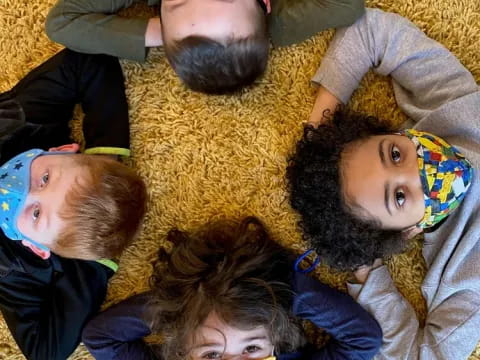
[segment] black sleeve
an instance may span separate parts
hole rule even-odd
[[[129,140],[129,127],[128,108],[125,93],[123,73],[117,58],[105,55],[90,55],[78,53],[66,48],[27,74],[9,93],[10,97],[19,103],[23,110],[27,124],[36,127],[36,131],[28,134],[32,146],[47,147],[62,145],[69,136],[69,122],[72,118],[73,111],[76,104],[81,104],[85,115],[83,122],[83,130],[86,143],[86,149],[97,148],[122,149],[113,152],[128,156]]]
[[[151,333],[150,328],[144,319],[145,312],[148,307],[148,302],[151,294],[147,292],[129,298],[111,307],[99,314],[87,324],[83,333],[82,340],[93,356],[98,360],[127,360],[131,359],[140,360],[153,360],[157,358],[152,350],[142,339]]]
[[[11,332],[20,349],[28,360],[64,360],[73,352],[80,342],[81,332],[86,323],[99,309],[105,297],[108,279],[112,274],[111,270],[96,262],[64,259],[52,255],[52,259],[46,261],[36,257],[21,245],[10,240],[5,240],[11,242],[16,257],[7,271],[2,272],[0,280],[0,309]],[[4,264],[10,250],[2,246],[0,253],[2,264]]]
[[[382,343],[382,330],[374,318],[347,294],[332,288],[304,274],[294,273],[293,287],[296,294],[293,303],[293,313],[300,318],[310,320],[313,324],[329,333],[332,338],[326,346],[311,353],[307,356],[302,356],[301,359],[321,360],[360,359],[364,360],[373,358],[378,351]]]

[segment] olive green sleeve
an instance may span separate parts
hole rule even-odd
[[[272,0],[272,12],[269,16],[269,29],[272,42],[274,46],[284,46],[289,45],[303,41],[323,30],[351,25],[364,14],[365,10],[364,0]]]
[[[76,51],[95,54],[100,53],[138,61],[144,61],[148,50],[145,46],[145,36],[148,20],[139,18],[126,18],[115,14],[121,9],[129,7],[138,0],[59,0],[49,13],[46,22],[46,32],[50,39]],[[149,5],[156,2],[150,0]]]

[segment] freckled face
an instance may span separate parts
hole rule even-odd
[[[384,229],[402,230],[417,224],[424,216],[425,208],[424,197],[419,172],[415,145],[409,138],[399,135],[380,135],[371,137],[366,140],[349,144],[342,155],[341,169],[342,175],[342,188],[348,203],[355,207],[359,206],[370,216],[380,221]]]
[[[163,0],[161,6],[161,12],[162,30],[164,42],[177,41],[193,35],[207,37],[214,40],[220,41],[225,40],[231,37],[238,38],[243,38],[247,37],[253,33],[255,21],[259,11],[262,11],[256,0]]]

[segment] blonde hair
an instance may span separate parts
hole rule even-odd
[[[102,258],[114,258],[119,256],[125,248],[132,243],[137,234],[145,214],[146,206],[146,187],[142,179],[130,168],[106,156],[77,154],[73,156],[77,164],[85,169],[85,176],[71,188],[65,199],[65,203],[59,215],[65,221],[65,225],[51,248],[53,252],[64,257],[91,260],[96,260]]]

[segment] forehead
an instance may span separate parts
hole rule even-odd
[[[37,157],[33,161],[31,165],[31,169],[37,169],[43,166],[49,165],[62,166],[66,166],[70,167],[76,165],[75,159],[72,157],[76,154],[57,154],[54,152],[50,152],[52,153],[47,153]]]
[[[66,193],[74,183],[80,179],[84,173],[81,166],[76,162],[74,156],[80,156],[75,154],[65,154],[51,155],[49,154],[40,156],[33,161],[31,165],[31,186],[36,184],[35,182],[41,181],[42,176],[48,173],[49,177],[48,181],[50,184],[48,193],[54,190],[54,195],[50,194],[49,196],[53,196]]]
[[[202,36],[219,41],[231,37],[240,38],[249,37],[252,33],[257,13],[261,7],[257,4],[257,0],[163,0],[161,5],[162,11],[162,20],[164,37],[176,40],[180,40],[190,36]]]
[[[387,135],[385,136],[375,136],[362,140],[353,142],[346,147],[342,156],[340,168],[341,170],[341,181],[343,193],[347,199],[351,199],[355,198],[356,202],[369,206],[377,205],[379,197],[383,197],[384,189],[383,185],[388,175],[388,174],[382,165],[378,149],[382,139],[388,137],[397,135]]]
[[[195,342],[196,344],[203,343],[213,343],[224,344],[226,342],[231,344],[251,338],[256,337],[264,337],[268,339],[268,332],[264,326],[260,326],[249,329],[241,329],[230,326],[232,325],[227,324],[213,312],[212,312],[198,330]]]

